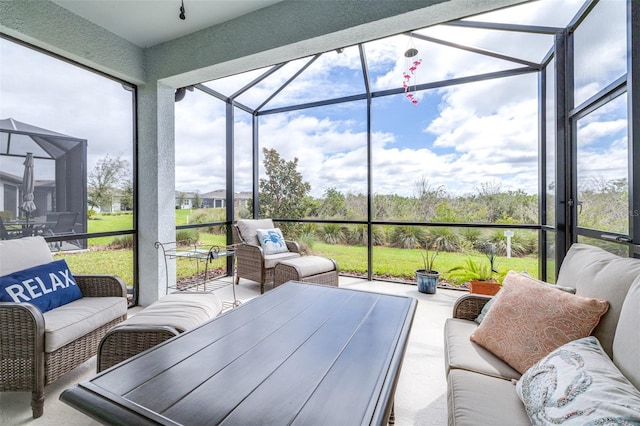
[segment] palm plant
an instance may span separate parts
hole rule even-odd
[[[435,260],[439,253],[437,244],[434,243],[430,245],[424,244],[418,246],[423,262],[424,269],[423,272],[431,274],[439,273],[434,269],[434,264]]]
[[[494,279],[495,274],[490,265],[482,265],[475,261],[469,257],[463,265],[452,268],[449,272],[448,277],[458,283],[464,283],[472,280],[485,281],[490,281]]]

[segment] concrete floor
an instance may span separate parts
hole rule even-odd
[[[340,287],[415,297],[419,301],[395,397],[396,424],[401,426],[408,425],[447,425],[446,396],[446,380],[444,372],[443,343],[443,328],[445,319],[451,316],[452,307],[456,299],[465,293],[454,290],[438,289],[436,295],[430,295],[419,293],[416,286],[363,280],[355,278],[340,277]],[[35,420],[31,419],[30,392],[0,392],[0,425],[47,425],[56,426],[95,425],[100,424],[58,400],[61,392],[79,382],[87,380],[95,374],[95,356],[46,388],[44,414],[41,418]],[[241,279],[240,285],[236,287],[237,299],[245,301],[259,295],[259,284]],[[232,287],[228,286],[216,291],[223,301],[233,301]],[[133,314],[141,308],[132,308],[129,314]]]

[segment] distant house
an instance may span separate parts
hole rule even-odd
[[[5,212],[6,217],[13,219],[23,216],[20,208],[22,201],[22,176],[18,176],[4,172],[0,172],[0,210]],[[34,202],[37,208],[32,214],[32,217],[44,216],[48,212],[55,210],[55,182],[50,180],[35,180],[34,185]]]
[[[200,204],[199,208],[221,208],[226,207],[226,190],[220,189],[201,194],[197,191],[176,191],[175,196],[175,207],[181,209],[187,209],[196,208],[195,203],[196,198],[200,198]],[[252,197],[252,192],[240,192],[235,194],[235,208],[244,208],[248,207],[249,201]]]
[[[184,209],[199,208],[202,206],[195,206],[196,193],[199,197],[202,202],[202,197],[195,191],[175,191],[175,205],[176,209]]]
[[[106,201],[101,205],[99,207],[100,212],[107,213],[114,213],[126,210],[126,206],[123,205],[122,200],[124,196],[121,191],[117,190],[111,194],[110,200]]]
[[[226,206],[226,191],[221,189],[202,194],[201,199],[202,197],[202,203],[203,207],[215,208],[224,207]]]

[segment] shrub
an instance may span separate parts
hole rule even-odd
[[[339,244],[343,243],[346,239],[344,230],[341,226],[337,224],[330,224],[325,224],[320,232],[321,237],[326,243],[331,244]]]
[[[537,251],[537,238],[535,233],[524,231],[517,231],[511,239],[511,255],[515,257],[522,257],[533,253]],[[496,230],[489,236],[489,241],[495,244],[496,250],[497,253],[502,256],[506,256],[507,250],[506,238],[503,230]]]
[[[466,228],[467,227],[460,229],[459,233],[462,238],[465,242],[470,243],[471,245],[480,238],[481,234],[481,230],[477,228],[470,228],[472,227]]]
[[[130,234],[126,235],[119,236],[114,238],[110,244],[109,242],[109,248],[118,249],[129,249],[133,248],[134,244],[134,236]]]
[[[459,240],[459,236],[450,229],[452,228],[444,227],[438,227],[430,229],[428,236],[430,240],[429,243],[434,245],[438,251],[455,252],[459,251],[461,247]]]
[[[422,228],[414,226],[401,226],[396,226],[391,229],[390,242],[392,247],[412,249],[427,243],[426,233]]]
[[[176,241],[183,241],[190,240],[194,242],[194,243],[199,241],[199,237],[200,231],[197,229],[183,229],[181,230],[176,230]]]
[[[352,225],[345,229],[345,242],[350,245],[367,245],[368,241],[368,234],[366,225]],[[372,233],[373,245],[383,245],[386,243],[384,234],[383,230],[379,227],[374,227]]]

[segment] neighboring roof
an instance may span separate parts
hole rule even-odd
[[[10,183],[18,185],[22,185],[23,175],[18,176],[4,171],[0,171],[0,182]],[[55,188],[55,181],[51,180],[40,180],[36,179],[34,182],[34,186],[38,188],[49,187]]]
[[[216,190],[205,193],[201,193],[194,191],[177,191],[176,189],[175,195],[177,199],[183,196],[188,199],[191,198],[195,198],[196,194],[202,199],[226,199],[226,190]],[[237,199],[248,199],[252,198],[253,193],[245,191],[246,192],[239,192],[235,193],[234,198]]]
[[[25,156],[27,152],[33,153],[35,158],[55,159],[61,157],[78,145],[86,142],[86,140],[66,135],[18,121],[11,118],[0,119],[0,155]]]

